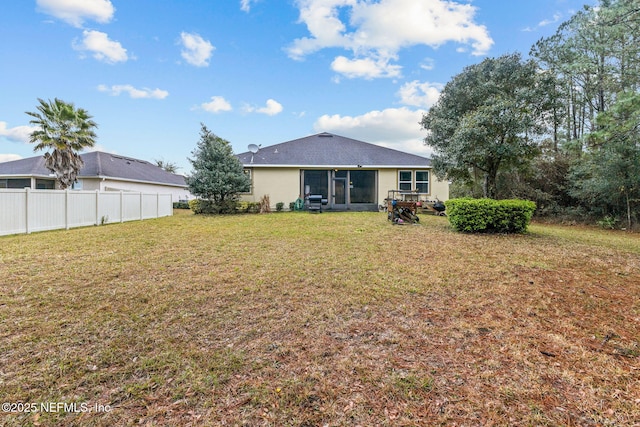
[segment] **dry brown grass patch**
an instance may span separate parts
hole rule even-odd
[[[424,216],[420,226],[392,226],[381,213],[311,214],[286,213],[205,218],[180,212],[174,218],[0,238],[0,395],[8,402],[85,402],[110,406],[111,412],[1,414],[0,425],[132,425],[371,426],[474,425],[637,425],[640,421],[640,236],[535,224],[528,235],[465,235],[451,232],[444,218]]]

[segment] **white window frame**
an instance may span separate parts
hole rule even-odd
[[[415,189],[418,190],[419,183],[420,184],[426,184],[426,192],[424,191],[418,191],[419,194],[430,194],[430,171],[428,170],[416,170],[415,173]],[[418,173],[426,173],[427,179],[425,180],[418,180]]]
[[[413,187],[413,171],[411,170],[399,170],[398,173],[398,189],[401,191],[412,191]],[[404,173],[408,173],[410,177],[408,181],[406,180],[402,180],[402,174]],[[407,183],[409,188],[404,188],[403,189],[403,185],[406,187]]]
[[[83,190],[83,179],[76,179],[76,180],[72,185],[71,189],[74,190],[79,190],[79,191]]]
[[[243,171],[246,175],[248,175],[250,182],[250,188],[248,192],[244,192],[240,194],[243,194],[249,195],[253,194],[253,172],[252,168],[244,168]]]

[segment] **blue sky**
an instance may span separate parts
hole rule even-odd
[[[179,173],[190,173],[188,160],[199,139],[200,123],[231,143],[235,153],[245,152],[249,143],[266,146],[325,131],[428,157],[419,123],[423,113],[435,102],[442,87],[466,66],[507,53],[520,52],[526,56],[534,42],[555,32],[559,24],[592,0],[299,0],[24,0],[4,2],[0,19],[0,161],[34,156],[33,145],[27,142],[31,129],[26,111],[36,111],[37,99],[62,99],[88,111],[99,125],[96,149],[151,161],[159,159],[179,165]]]

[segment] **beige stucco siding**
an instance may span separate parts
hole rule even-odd
[[[259,202],[264,195],[268,195],[271,203],[271,207],[274,208],[278,202],[283,202],[287,209],[290,202],[294,202],[300,195],[300,170],[297,168],[251,168],[252,172],[252,190],[250,194],[243,194],[240,200],[251,202]]]
[[[448,181],[444,181],[438,180],[433,173],[430,174],[431,182],[430,184],[431,188],[431,200],[439,199],[441,201],[445,201],[449,199],[449,185]]]
[[[378,199],[377,203],[383,206],[388,195],[388,191],[397,189],[397,185],[398,175],[397,169],[382,169],[378,171]]]
[[[398,179],[400,170],[416,170],[418,169],[404,168],[402,169],[383,169],[379,170],[378,203],[383,204],[389,190],[394,190],[398,189],[399,185]],[[426,195],[421,195],[421,197],[427,200],[435,200],[436,198],[442,201],[448,200],[449,196],[449,185],[447,181],[438,181],[432,171],[429,172],[429,193]]]
[[[252,193],[241,195],[241,200],[248,202],[259,202],[264,195],[269,195],[271,207],[275,208],[276,203],[283,202],[286,207],[300,196],[300,168],[273,167],[259,168],[250,168],[252,176]],[[398,174],[400,169],[394,168],[378,169],[377,196],[377,204],[383,205],[388,195],[388,191],[398,189]],[[438,199],[445,202],[449,197],[449,186],[447,182],[437,180],[431,171],[430,176],[429,193],[420,197],[426,200],[433,200]],[[407,168],[401,170],[416,170]]]

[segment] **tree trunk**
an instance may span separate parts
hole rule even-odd
[[[484,176],[483,189],[484,197],[486,198],[495,199],[497,191],[496,185],[497,186],[496,182],[497,172],[493,171],[491,172],[486,172]]]
[[[626,199],[627,215],[627,220],[628,224],[627,227],[627,231],[631,232],[631,206],[628,192],[625,192]]]

